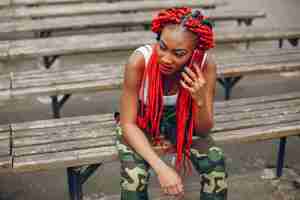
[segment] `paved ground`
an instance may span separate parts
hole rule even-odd
[[[278,144],[277,140],[248,144],[235,144],[223,146],[227,156],[227,162],[229,173],[229,200],[251,200],[255,199],[262,200],[300,200],[300,176],[299,137],[290,137],[288,140],[285,171],[283,176],[280,180],[274,179],[271,168],[275,165]],[[9,173],[0,175],[0,200],[48,200],[52,199],[61,200],[68,199],[65,169],[51,171],[20,174]],[[281,25],[286,26],[298,24],[300,0],[229,0],[230,6],[219,8],[224,10],[241,9],[266,10],[268,19],[258,20],[253,23],[258,26],[273,25]],[[241,80],[234,90],[232,98],[236,98],[276,94],[300,89],[300,74],[277,74],[246,77]],[[118,107],[119,91],[85,95],[75,95],[68,101],[63,110],[62,115],[67,116],[86,115],[115,111]],[[48,97],[41,97],[36,99],[24,100],[17,102],[10,102],[9,106],[0,105],[0,124],[50,118],[51,114]],[[86,200],[103,198],[110,199],[118,199],[118,186],[119,178],[118,174],[119,166],[117,162],[104,165],[88,182],[84,188]],[[61,66],[72,67],[73,63],[106,62],[112,62],[126,59],[130,52],[117,52],[112,55],[108,54],[103,55],[91,54],[78,57],[72,56],[63,58],[59,61]],[[33,68],[38,68],[32,60],[0,64],[1,72],[20,71]],[[199,176],[195,175],[185,180],[187,193],[186,199],[199,199],[197,190]],[[275,47],[277,43],[262,43],[252,44],[250,48]],[[159,194],[159,187],[154,176],[151,181],[151,189],[154,194]],[[218,51],[226,53],[234,46],[218,47]],[[216,100],[222,99],[223,93],[218,84]],[[223,23],[218,26],[236,26],[232,23]],[[162,199],[170,199],[168,196]]]

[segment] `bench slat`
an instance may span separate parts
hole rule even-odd
[[[10,139],[3,139],[1,140],[0,141],[0,157],[2,156],[6,156],[10,155]]]
[[[15,148],[13,154],[15,157],[24,156],[35,154],[53,153],[58,152],[72,151],[73,150],[87,149],[105,146],[113,146],[115,143],[115,139],[112,137],[100,137],[102,138],[97,138],[80,140],[70,141],[51,143],[37,145],[27,146]]]
[[[71,117],[67,117],[59,119],[42,120],[27,122],[19,123],[15,123],[11,124],[12,130],[13,132],[17,131],[21,131],[31,129],[55,128],[58,128],[64,126],[71,126],[86,125],[92,123],[100,122],[104,124],[108,123],[110,122],[112,118],[112,114],[104,114],[100,115],[93,115],[85,116]],[[14,137],[18,137],[15,134]],[[33,130],[28,130],[31,131]]]
[[[213,128],[213,132],[228,131],[238,129],[249,128],[259,126],[271,125],[272,123],[275,127],[278,123],[284,123],[296,121],[299,121],[300,117],[300,113],[298,113],[294,114],[286,115],[282,114],[278,116],[273,116],[271,119],[268,117],[256,119],[251,119],[241,120],[237,122],[231,122],[223,123]]]
[[[55,130],[55,128],[43,130],[36,129],[35,132],[38,132],[37,137],[33,137],[29,135],[26,137],[20,137],[19,132],[14,133],[13,145],[14,149],[14,155],[24,155],[32,153],[45,152],[52,152],[70,148],[83,148],[90,143],[84,141],[97,140],[102,140],[103,138],[109,138],[114,135],[113,122],[105,125],[99,126],[99,124],[89,124],[82,128],[77,125],[70,128],[64,127],[60,127]],[[216,118],[216,126],[213,130],[213,132],[231,130],[259,126],[263,126],[272,124],[277,126],[278,123],[285,123],[293,121],[300,121],[300,104],[298,100],[298,105],[289,105],[289,107],[285,107],[278,109],[268,109],[256,112],[252,111],[247,112],[242,115],[239,113],[231,115],[227,115],[228,118],[224,121]],[[92,141],[90,145],[95,145]],[[243,107],[239,110],[243,111]],[[95,144],[100,144],[100,141]],[[20,138],[15,138],[17,136]]]
[[[90,2],[74,4],[41,5],[36,7],[12,7],[5,9],[10,11],[11,15],[3,15],[6,13],[0,13],[0,17],[7,18],[41,17],[60,16],[64,16],[78,14],[76,15],[87,14],[96,14],[110,13],[123,12],[146,11],[155,10],[168,8],[173,7],[180,7],[185,6],[193,8],[211,9],[221,5],[226,5],[224,1],[212,2],[207,1],[205,2],[201,1],[185,0],[166,0],[158,2],[159,1],[149,1],[122,1],[113,3],[101,2]]]
[[[277,95],[264,96],[247,98],[233,99],[229,101],[225,101],[215,102],[214,106],[215,104],[216,109],[229,107],[234,106],[246,105],[253,104],[262,104],[268,102],[284,101],[286,100],[299,99],[300,97],[300,92],[292,92],[290,93],[289,93]]]
[[[147,44],[155,42],[155,35],[149,31],[139,31],[135,32],[128,32],[118,33],[100,34],[80,35],[56,37],[41,39],[33,39],[14,41],[4,41],[0,42],[0,59],[8,59],[9,56],[11,59],[18,58],[37,57],[49,55],[61,55],[82,53],[97,52],[117,51],[134,49],[144,44]],[[237,30],[216,30],[216,42],[219,43],[255,41],[264,41],[280,39],[300,38],[300,28],[280,29],[282,28],[240,28]],[[9,51],[7,48],[8,44],[10,46]],[[2,49],[2,44],[6,45]]]
[[[14,6],[29,5],[29,6],[33,5],[50,4],[67,3],[81,3],[91,1],[93,2],[98,1],[107,1],[105,0],[1,0],[0,2],[0,6]]]
[[[112,147],[101,147],[82,150],[69,151],[65,152],[50,153],[38,155],[34,155],[14,158],[13,166],[14,170],[19,172],[22,171],[30,171],[45,170],[59,168],[63,168],[71,166],[77,166],[97,163],[104,162],[108,162],[117,159],[117,152],[116,148],[111,146]]]
[[[10,22],[0,23],[0,33],[28,32],[37,31],[59,31],[71,29],[73,30],[75,29],[96,28],[126,27],[126,28],[134,26],[143,25],[150,25],[153,14],[152,12],[139,12],[135,13],[120,13],[108,14],[106,15],[102,14],[82,16],[61,17],[38,19],[32,20],[28,19],[18,20],[11,20]],[[236,20],[247,19],[262,18],[266,16],[264,12],[260,11],[243,11],[245,12],[237,11],[233,11],[231,12],[215,12],[209,15],[209,18],[214,21],[221,21]]]
[[[285,137],[289,136],[298,135],[300,134],[300,121],[296,121],[296,122],[285,123],[267,126],[257,127],[245,129],[237,130],[233,130],[217,133],[212,135],[212,136],[217,142],[224,143],[245,142],[252,142],[261,141],[269,139]]]
[[[94,2],[118,2],[119,0],[83,0],[1,0],[4,1],[0,3],[1,6],[9,6],[30,5],[34,5],[51,4],[58,4],[77,3]],[[137,0],[126,0],[129,1],[139,1]]]
[[[287,114],[291,114],[300,112],[300,106],[299,101],[298,99],[298,103],[294,102],[286,103],[280,107],[278,106],[270,108],[267,106],[262,109],[254,110],[254,109],[247,111],[247,109],[242,109],[242,107],[240,112],[229,112],[225,114],[220,115],[218,111],[220,110],[216,110],[216,114],[214,118],[216,122],[220,123],[238,121],[243,119],[247,119],[254,118],[256,119],[260,117],[267,117],[265,116],[271,117],[279,115]]]
[[[299,99],[300,101],[299,97],[298,99],[284,100],[285,101],[279,100],[277,99],[276,101],[264,102],[263,104],[259,104],[255,102],[251,103],[253,104],[241,105],[237,105],[225,108],[224,107],[220,108],[221,107],[216,107],[215,116],[225,116],[229,114],[238,113],[242,113],[240,114],[265,110],[267,111],[269,110],[281,108],[288,108],[299,105]]]
[[[0,156],[0,170],[1,174],[3,172],[10,171],[12,168],[12,157],[10,156]]]
[[[76,127],[86,127],[81,129],[88,132],[90,127],[96,128],[98,124],[107,124],[100,130],[107,129],[110,134],[113,127],[108,127],[112,124],[112,113],[105,115],[97,115],[91,116],[89,121],[89,116],[50,120],[44,120],[35,122],[16,124],[12,125],[13,128],[17,129],[19,133],[28,131],[43,132],[42,134],[36,134],[32,141],[29,141],[30,135],[28,133],[12,139],[21,141],[19,148],[14,148],[13,151],[17,156],[14,157],[14,170],[19,171],[24,171],[47,169],[70,166],[77,166],[81,164],[94,163],[99,162],[103,159],[110,161],[116,158],[116,149],[112,146],[105,147],[89,148],[95,145],[102,145],[101,139],[98,136],[96,141],[94,138],[77,138],[69,141],[65,138],[61,137],[61,139],[55,140],[55,124],[59,125],[59,129],[63,130],[64,126],[74,126],[74,128],[65,129],[63,134],[76,130],[81,131]],[[269,98],[270,102],[274,102],[274,105],[285,105],[283,106],[275,106],[271,109],[267,109],[268,106],[260,106],[266,108],[266,110],[260,111],[250,111],[244,115],[237,113],[228,116],[229,118],[235,116],[237,121],[233,121],[221,119],[216,119],[216,124],[212,131],[212,136],[218,141],[224,143],[229,142],[249,142],[282,137],[285,136],[296,135],[300,133],[300,106],[298,100],[300,99],[298,91],[298,96],[294,93],[282,95],[274,95]],[[257,97],[253,98],[247,98],[253,105],[262,102],[267,102],[265,97]],[[237,104],[230,104],[234,107],[238,107],[237,105],[241,105],[240,109],[243,110],[244,105],[237,101]],[[43,126],[52,131],[42,131]],[[72,133],[67,137],[72,139]],[[74,150],[74,148],[84,148],[79,150]],[[112,139],[112,135],[106,137]],[[63,123],[58,123],[60,119]],[[240,121],[236,118],[240,117]],[[58,129],[57,133],[61,132]],[[221,107],[219,109],[225,109]]]
[[[115,135],[112,121],[105,125],[101,123],[93,124],[89,124],[84,126],[80,126],[60,127],[55,130],[55,128],[40,129],[34,130],[31,129],[25,132],[25,134],[21,132],[13,132],[13,147],[19,147],[39,144],[43,144],[68,141],[83,140],[87,139],[100,138]],[[27,132],[31,132],[30,134]],[[23,136],[26,135],[26,137]]]

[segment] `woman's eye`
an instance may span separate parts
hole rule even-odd
[[[183,57],[185,54],[183,53],[175,53],[175,56],[179,58]]]
[[[166,50],[166,48],[161,42],[160,45],[159,45],[161,50]]]

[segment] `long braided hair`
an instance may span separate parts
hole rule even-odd
[[[152,31],[157,34],[157,39],[159,40],[163,28],[167,25],[173,24],[182,26],[187,30],[193,32],[197,37],[197,43],[187,66],[191,68],[194,71],[191,63],[196,62],[200,63],[206,50],[214,47],[214,40],[213,36],[212,25],[205,16],[202,15],[200,11],[197,10],[192,12],[191,8],[184,7],[182,8],[173,8],[164,10],[158,13],[152,20]],[[144,88],[147,78],[148,84],[148,91],[147,99],[142,99],[140,110],[137,120],[138,126],[143,129],[152,136],[152,138],[156,144],[160,142],[160,133],[159,131],[161,118],[163,111],[163,90],[162,77],[159,70],[157,50],[154,47],[150,59],[144,73],[141,87]],[[192,137],[195,124],[196,108],[197,105],[193,102],[189,92],[180,86],[176,106],[177,134],[177,143],[176,149],[177,153],[176,168],[178,171],[182,165],[183,155],[186,155],[188,159],[192,141]],[[144,102],[147,102],[147,108],[145,108]],[[144,93],[141,98],[145,98]]]

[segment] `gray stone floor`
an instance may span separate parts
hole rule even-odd
[[[280,180],[272,178],[274,174],[268,169],[276,164],[278,140],[276,140],[246,144],[228,144],[223,146],[227,159],[227,164],[229,172],[229,200],[254,200],[300,200],[299,178],[300,172],[300,160],[299,137],[289,137],[288,141],[284,174]],[[58,170],[19,174],[10,173],[0,174],[0,200],[48,200],[52,199],[61,200],[69,199],[66,181],[66,174],[64,169],[56,169]],[[260,26],[273,25],[280,25],[284,26],[299,25],[299,16],[300,0],[227,0],[231,4],[219,10],[243,9],[266,10],[267,18],[254,21],[254,25]],[[267,95],[300,90],[300,73],[286,73],[284,74],[276,74],[244,77],[233,91],[232,98],[236,98]],[[119,91],[83,95],[75,95],[66,103],[62,113],[63,117],[111,112],[118,108]],[[11,102],[8,106],[0,105],[0,124],[51,118],[50,102],[48,96]],[[119,178],[118,174],[119,168],[119,162],[113,162],[102,166],[84,186],[85,200],[100,199],[119,199]],[[71,67],[76,63],[88,63],[101,62],[111,63],[126,59],[130,52],[115,52],[111,54],[93,54],[62,57],[58,66]],[[38,67],[36,61],[26,60],[7,63],[0,63],[0,69],[2,73],[13,71],[21,71]],[[199,178],[197,174],[185,180],[186,199],[199,199],[198,194]],[[172,198],[159,196],[160,192],[159,186],[155,177],[152,177],[151,184],[152,197],[156,199],[170,199]],[[253,43],[250,48],[276,47],[277,43],[273,42]],[[219,46],[217,51],[227,53],[233,48],[244,49],[243,45]],[[223,91],[218,84],[216,101],[223,99]],[[223,23],[216,26],[236,26],[236,23]]]

